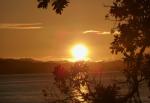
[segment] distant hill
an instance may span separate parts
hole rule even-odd
[[[1,57],[0,62],[0,74],[17,74],[34,73],[47,73],[52,72],[54,67],[59,64],[60,64],[67,68],[70,68],[71,65],[73,65],[73,63],[65,61],[51,61],[45,62],[34,60],[29,58],[17,59],[2,59]],[[110,62],[89,62],[87,63],[91,71],[92,72],[96,72],[98,70],[118,70],[123,68],[124,66],[123,67],[123,62],[121,61],[112,61]]]
[[[37,61],[30,59],[0,59],[0,74],[17,74],[32,73],[41,73],[50,72],[52,68],[55,68],[53,67],[57,64],[54,62],[45,62]]]

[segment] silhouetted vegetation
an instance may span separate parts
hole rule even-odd
[[[54,9],[57,14],[61,14],[63,10],[67,5],[68,7],[69,0],[36,0],[39,2],[38,7],[39,8],[43,8],[43,9],[47,8],[50,3],[53,8],[53,11]]]
[[[46,99],[46,102],[51,103],[124,103],[120,101],[124,100],[120,97],[119,91],[118,93],[119,88],[114,84],[105,85],[101,82],[101,78],[100,77],[96,78],[92,76],[86,63],[84,62],[76,62],[71,68],[66,70],[63,66],[59,65],[55,67],[53,74],[54,74],[54,82],[52,86],[46,89],[43,89],[43,93]]]
[[[129,102],[142,103],[140,96],[139,88],[141,87],[143,81],[147,79],[149,79],[149,75],[150,67],[148,67],[147,56],[148,58],[149,53],[147,54],[146,51],[150,46],[150,2],[149,0],[115,0],[110,8],[110,12],[109,13],[106,17],[109,19],[114,20],[116,24],[113,28],[112,31],[113,36],[114,34],[114,40],[111,44],[110,50],[111,48],[112,52],[116,54],[120,53],[123,55],[126,66],[124,69],[124,73],[126,78],[126,82],[128,86],[129,92],[127,95],[127,101]],[[146,66],[148,68],[143,68]]]

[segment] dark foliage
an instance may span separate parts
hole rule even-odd
[[[41,8],[46,9],[51,2],[51,6],[52,6],[54,11],[58,14],[62,14],[63,9],[68,6],[69,2],[69,0],[38,0],[39,4],[38,3],[38,8]]]
[[[142,71],[143,74],[145,79],[148,83],[148,86],[150,90],[150,55],[146,54],[145,57],[144,67],[143,67],[141,71]]]
[[[129,93],[127,94],[128,100],[126,101],[130,102],[141,103],[139,88],[141,87],[141,83],[145,80],[148,80],[149,76],[147,73],[150,71],[150,67],[148,67],[149,62],[148,64],[147,58],[145,55],[146,51],[150,46],[150,0],[114,0],[113,4],[110,7],[110,11],[108,15],[106,17],[111,20],[114,19],[116,25],[114,26],[112,30],[112,34],[114,35],[114,40],[111,44],[110,50],[111,48],[112,52],[113,53],[117,54],[119,53],[123,54],[124,58],[124,62],[126,63],[126,68],[124,69],[124,73],[126,78],[126,82],[128,86],[129,90]]]
[[[101,82],[101,78],[97,78],[97,79],[92,77],[88,71],[88,66],[83,62],[76,62],[69,70],[65,70],[65,68],[64,67],[60,65],[56,66],[53,73],[54,77],[54,85],[48,89],[42,91],[46,99],[46,102],[55,103],[121,103],[121,98],[119,94],[118,88],[115,84],[105,85]],[[56,93],[54,90],[57,90]],[[53,91],[51,91],[52,89],[53,88]],[[56,98],[55,99],[55,100],[52,99]]]

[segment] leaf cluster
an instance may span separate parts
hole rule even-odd
[[[52,6],[54,11],[58,14],[62,14],[63,9],[68,6],[69,2],[69,0],[36,0],[39,2],[38,7],[39,8],[47,9],[48,5],[51,4],[51,6]]]
[[[111,44],[111,47],[112,53],[116,53],[120,52],[124,54],[124,52],[134,52],[138,49],[142,48],[144,46],[149,47],[150,45],[150,7],[150,0],[115,0],[110,8],[110,10],[108,16],[108,18],[115,18],[116,25],[114,28],[116,29],[113,31],[117,31],[120,33],[115,35],[114,36],[114,40]]]

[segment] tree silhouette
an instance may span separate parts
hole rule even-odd
[[[67,69],[60,65],[56,66],[53,73],[54,77],[54,81],[53,85],[49,88],[42,90],[44,95],[46,99],[46,102],[51,103],[124,103],[120,101],[121,99],[121,98],[119,94],[117,86],[114,84],[108,84],[108,86],[103,85],[102,81],[101,83],[101,78],[97,78],[97,79],[90,76],[90,75],[87,64],[84,62],[76,62],[70,69],[66,70],[64,69]],[[58,91],[53,91],[56,90]]]
[[[129,93],[127,97],[132,97],[129,99],[133,99],[135,102],[136,103],[140,103],[142,102],[140,98],[139,87],[141,83],[144,80],[149,78],[144,68],[145,61],[146,55],[145,57],[146,51],[146,49],[150,47],[150,0],[114,0],[114,1],[111,7],[110,5],[110,10],[108,15],[106,15],[107,18],[111,20],[115,19],[115,25],[112,30],[112,34],[114,35],[114,40],[111,44],[111,52],[116,54],[120,53],[123,54],[125,63],[126,63],[127,67],[127,68],[124,69],[124,73],[126,77],[126,82],[128,83],[129,89]],[[149,75],[150,67],[148,67],[146,71],[147,71]]]
[[[47,8],[50,3],[53,8],[53,11],[54,9],[57,14],[61,14],[63,10],[67,5],[68,7],[69,1],[70,0],[36,0],[39,2],[38,7],[39,8],[43,8],[43,9]]]

